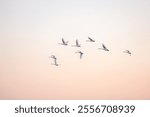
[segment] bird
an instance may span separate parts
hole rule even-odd
[[[122,52],[129,54],[131,57],[131,52],[128,50],[126,50]]]
[[[62,39],[62,43],[59,43],[59,44],[67,46],[69,41],[65,41],[63,37]]]
[[[104,48],[99,48],[97,49],[101,49],[106,51],[109,51],[109,49],[107,49],[107,48],[103,43],[102,46]]]
[[[90,42],[94,42],[96,41],[89,37],[87,38],[90,39],[85,41]]]
[[[79,53],[80,55],[80,59],[82,59],[83,53],[84,52],[78,51],[74,53]]]
[[[49,58],[55,59],[54,60],[54,64],[51,65],[59,66],[57,62],[57,58],[53,55],[52,54]]]
[[[77,39],[76,41],[76,45],[72,45],[75,47],[81,47],[81,46],[78,41]]]

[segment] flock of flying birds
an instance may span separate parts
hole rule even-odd
[[[58,62],[57,64],[57,59],[55,55],[50,55],[52,56],[48,57],[54,60],[54,64],[53,62],[52,65],[59,66]],[[65,41],[63,37],[62,39],[62,43],[58,43],[61,45],[68,46],[69,41]],[[109,50],[103,43],[101,48],[97,48],[105,51],[109,51]],[[81,43],[80,45],[77,39],[75,45],[72,45],[72,47],[81,47]],[[78,53],[80,56],[80,58],[81,60],[84,53],[82,51],[78,51],[74,53]],[[89,36],[87,41],[86,39],[86,42],[94,42],[96,41],[91,38]],[[126,50],[122,52],[129,54],[131,57],[131,52],[128,50]]]

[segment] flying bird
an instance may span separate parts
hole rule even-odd
[[[102,46],[104,48],[99,48],[97,49],[101,49],[106,51],[109,51],[105,45],[103,43]]]
[[[62,37],[62,43],[59,43],[59,44],[67,46],[69,41],[65,41]]]
[[[78,41],[77,39],[76,41],[76,45],[72,45],[75,47],[81,47],[81,46]]]
[[[91,38],[89,36],[87,41],[86,39],[87,42],[94,42],[96,41]]]
[[[59,66],[57,62],[57,58],[53,55],[52,55],[48,58],[52,58],[54,61],[55,62],[51,65]]]
[[[128,50],[126,50],[122,52],[129,54],[131,57],[131,52]]]
[[[80,59],[82,59],[83,53],[84,52],[78,51],[74,53],[79,53],[80,55]]]

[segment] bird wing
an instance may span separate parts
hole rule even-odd
[[[93,40],[89,37],[87,38],[91,41]]]
[[[57,59],[55,57],[54,61],[56,65],[57,63]]]
[[[76,40],[76,45],[79,45],[78,40]]]
[[[128,53],[131,54],[131,53],[128,49]]]
[[[65,43],[64,39],[62,37],[62,42]]]
[[[83,54],[80,50],[80,60],[82,58]]]
[[[131,56],[131,52],[129,50],[125,50],[124,52],[130,54]]]
[[[80,60],[82,58],[82,54],[80,54]]]
[[[103,43],[102,45],[104,49],[107,49],[105,45]]]
[[[129,50],[125,50],[126,53],[130,53],[130,51]]]

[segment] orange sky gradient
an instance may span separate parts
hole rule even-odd
[[[58,0],[38,0],[36,1],[32,0],[28,1],[10,0],[5,1],[1,0],[0,3],[0,78],[0,99],[128,99],[150,99],[150,6],[150,0],[128,0],[124,1],[116,0],[110,0],[106,1],[102,0],[82,0],[84,1],[76,0],[77,1],[65,0],[60,1]],[[58,58],[59,67],[51,65],[52,59],[47,58],[53,54]],[[98,50],[103,42],[111,52],[106,52],[102,50]],[[59,45],[62,37],[69,42],[69,46],[65,46]],[[81,48],[70,47],[74,44],[77,38],[81,44]],[[74,54],[78,50],[84,51],[83,59],[80,60],[78,54]],[[96,40],[95,44],[86,42],[88,36]],[[132,54],[131,56],[122,52],[127,49],[131,50]]]

